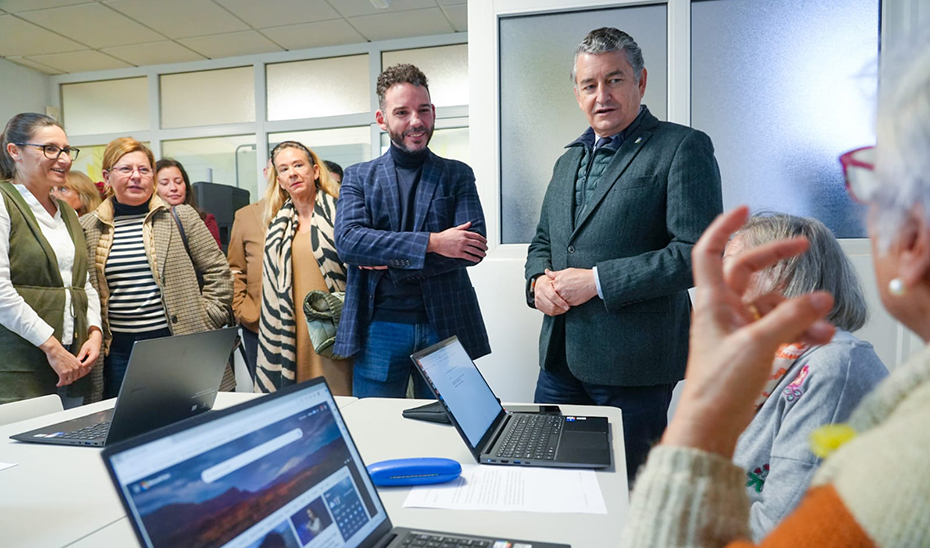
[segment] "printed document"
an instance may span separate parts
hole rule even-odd
[[[437,508],[459,510],[515,511],[546,513],[574,513],[607,514],[606,506],[594,471],[562,469],[510,467],[467,464],[462,466],[461,476],[450,483],[413,487],[403,507]]]

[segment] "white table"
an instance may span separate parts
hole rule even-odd
[[[4,547],[134,548],[138,546],[131,528],[99,456],[99,450],[22,444],[7,440],[0,448],[0,461],[21,463],[16,468],[0,472],[0,533]],[[586,406],[562,406],[563,413],[606,417],[610,420],[614,467],[595,472],[608,510],[607,515],[512,512],[502,513],[479,511],[460,512],[445,510],[402,508],[410,488],[379,488],[379,494],[394,525],[476,534],[506,536],[570,544],[575,548],[599,548],[616,544],[629,505],[620,410],[615,408]],[[364,460],[368,463],[394,458],[433,456],[451,458],[463,463],[474,463],[473,457],[452,426],[402,419],[401,410],[427,403],[421,400],[367,398],[362,400],[337,398],[337,402]],[[68,450],[67,458],[79,459],[63,467],[57,477],[71,476],[72,487],[57,485],[42,475],[44,467],[35,465],[50,458],[34,454],[53,450]],[[0,435],[5,439],[10,434],[95,410],[87,407],[77,413],[73,410],[1,428]],[[223,394],[216,407],[231,405],[252,394]],[[11,445],[21,452],[12,457],[6,456]],[[17,517],[15,521],[7,517],[11,508]],[[37,485],[39,491],[29,492],[29,484]],[[31,454],[34,461],[24,467]],[[15,477],[4,476],[15,472]]]
[[[614,467],[595,472],[609,513],[605,515],[583,514],[555,514],[522,512],[458,511],[402,507],[411,488],[378,488],[379,494],[394,525],[491,536],[500,536],[569,544],[574,548],[605,548],[616,544],[627,512],[629,498],[622,431],[621,410],[607,407],[561,405],[562,413],[583,416],[607,416],[610,424]],[[428,403],[424,400],[411,400],[366,398],[341,411],[365,463],[390,459],[413,457],[446,457],[462,463],[475,463],[474,458],[453,426],[406,419],[401,414],[404,409]]]
[[[17,463],[15,467],[0,471],[0,543],[4,548],[63,547],[121,520],[130,535],[109,546],[132,546],[136,544],[123,508],[109,478],[98,448],[33,444],[10,440],[8,436],[110,408],[115,404],[115,398],[105,401],[0,427],[0,462]],[[215,409],[228,407],[255,397],[260,394],[220,392],[217,397]],[[341,408],[356,402],[357,398],[336,397],[337,403]]]

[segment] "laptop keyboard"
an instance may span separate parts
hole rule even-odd
[[[105,436],[110,426],[110,422],[106,421],[81,428],[72,432],[62,434],[58,439],[91,440],[101,438]]]
[[[491,547],[491,541],[479,539],[475,539],[455,536],[422,534],[410,534],[402,541],[401,546],[412,548],[487,548]]]
[[[497,453],[496,457],[524,459],[553,460],[561,431],[564,418],[560,415],[548,415],[514,414],[511,418],[511,425]]]

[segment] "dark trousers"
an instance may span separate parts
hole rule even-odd
[[[145,340],[155,338],[172,336],[168,327],[160,330],[137,333],[130,333],[114,332],[109,352],[104,361],[104,398],[113,398],[118,396],[126,371],[133,346],[136,340]]]
[[[254,332],[243,326],[240,330],[242,334],[242,343],[245,349],[246,365],[252,380],[254,383],[257,364],[258,338],[258,333]]]
[[[659,440],[667,425],[667,413],[675,384],[666,384],[636,387],[601,385],[583,382],[575,377],[567,368],[563,367],[556,370],[540,370],[534,399],[536,403],[555,404],[600,405],[620,408],[622,412],[623,432],[628,480],[631,488],[637,471],[645,462],[652,445]]]

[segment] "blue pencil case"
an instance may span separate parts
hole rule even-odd
[[[459,477],[461,473],[461,465],[456,461],[444,458],[406,458],[381,461],[368,465],[367,470],[375,486],[405,486],[435,484],[451,481]]]

